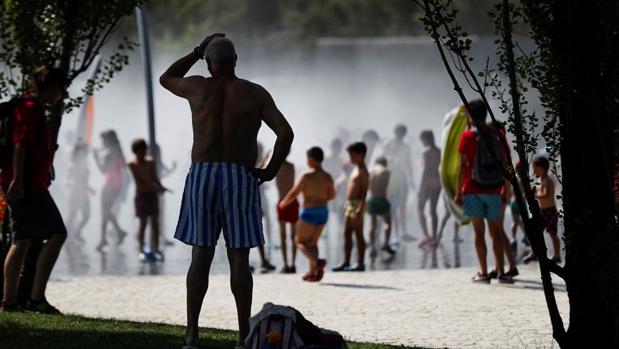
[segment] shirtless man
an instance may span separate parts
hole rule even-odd
[[[145,139],[135,139],[132,144],[132,151],[135,155],[135,159],[128,163],[129,168],[135,181],[136,193],[134,202],[135,206],[135,213],[139,220],[138,237],[140,259],[144,261],[154,262],[163,261],[163,255],[159,248],[159,216],[160,212],[159,207],[159,195],[168,190],[161,183],[157,174],[155,159],[146,155],[148,148]],[[145,229],[150,218],[151,231],[150,248],[145,250]]]
[[[322,163],[324,156],[323,151],[318,147],[312,147],[307,152],[307,162],[310,169],[307,173],[305,173],[297,183],[282,200],[278,207],[282,208],[294,202],[299,194],[303,193],[303,208],[301,212],[300,219],[297,223],[296,245],[309,260],[310,264],[309,272],[304,275],[303,280],[310,282],[317,282],[321,280],[324,275],[324,269],[326,265],[326,260],[319,258],[319,252],[317,244],[324,226],[327,222],[328,216],[327,202],[333,199],[335,195],[334,184],[333,180],[329,174],[323,170]]]
[[[428,129],[420,133],[420,139],[424,147],[422,155],[422,175],[421,182],[418,194],[418,216],[422,230],[423,238],[418,247],[423,247],[429,244],[433,245],[437,244],[437,233],[438,223],[437,206],[441,191],[441,186],[439,169],[441,158],[441,151],[435,144],[433,132]],[[426,217],[424,211],[428,201],[430,205],[430,213],[432,228],[432,237],[429,234]]]
[[[367,150],[365,144],[361,142],[357,142],[350,145],[347,149],[351,162],[355,167],[349,178],[347,190],[347,199],[345,209],[344,254],[344,263],[332,270],[336,272],[345,271],[365,271],[365,251],[366,245],[363,232],[363,222],[365,203],[369,182],[369,174],[365,164],[365,157]],[[354,233],[357,244],[357,250],[358,262],[355,267],[351,267],[350,263],[352,251],[352,237]]]
[[[291,162],[285,161],[282,165],[275,179],[278,191],[279,197],[277,209],[280,232],[280,243],[284,265],[281,272],[284,273],[296,273],[296,256],[297,250],[295,242],[295,226],[299,216],[299,202],[295,199],[287,205],[280,207],[279,204],[294,185],[295,173],[295,167]],[[287,242],[286,225],[290,223],[290,232],[292,244],[292,261],[288,264]]]
[[[264,243],[260,208],[259,185],[274,178],[288,154],[293,138],[293,130],[278,109],[269,93],[261,86],[236,77],[235,70],[237,57],[233,43],[220,33],[209,36],[190,53],[176,61],[160,78],[161,85],[178,96],[187,99],[191,108],[193,131],[192,164],[187,177],[175,238],[193,246],[191,263],[187,276],[187,327],[185,335],[186,348],[196,348],[198,344],[198,319],[204,297],[208,287],[208,275],[219,234],[223,228],[231,274],[231,288],[236,302],[239,330],[238,349],[242,348],[249,331],[249,321],[252,299],[253,282],[249,266],[249,253],[251,248]],[[264,169],[254,169],[257,158],[257,134],[263,120],[277,135],[272,158]],[[185,77],[190,68],[201,59],[205,59],[212,77],[194,76]]]
[[[370,170],[369,188],[370,192],[370,197],[367,202],[367,211],[371,218],[370,229],[370,258],[373,259],[377,256],[376,247],[376,232],[378,217],[382,218],[384,225],[384,241],[382,249],[385,252],[391,257],[395,256],[395,251],[389,246],[391,231],[391,205],[387,198],[387,190],[391,173],[387,167],[387,161],[384,157],[380,157],[376,161],[376,163]]]

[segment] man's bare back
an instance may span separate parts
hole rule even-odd
[[[295,173],[295,169],[293,164],[287,161],[285,161],[282,165],[275,179],[279,195],[279,200],[281,201],[294,185]]]
[[[347,200],[363,200],[365,197],[368,189],[369,183],[369,174],[367,168],[364,166],[357,166],[353,171],[350,176],[348,183],[347,192]]]
[[[387,190],[390,176],[390,171],[384,166],[380,164],[376,164],[370,171],[369,188],[371,196],[375,198],[386,198],[387,194]]]
[[[238,163],[252,168],[257,161],[257,136],[261,123],[261,117],[264,113],[263,108],[268,107],[274,108],[273,101],[265,89],[248,81],[236,78],[220,79],[196,77],[191,77],[192,88],[195,92],[188,97],[192,113],[192,123],[194,134],[194,140],[192,150],[192,162],[206,162],[210,161]]]

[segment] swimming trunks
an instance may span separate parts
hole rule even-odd
[[[301,210],[300,219],[308,223],[315,225],[322,225],[326,223],[328,219],[328,211],[327,207],[312,207],[310,208],[304,208]]]
[[[299,216],[299,204],[297,200],[295,200],[281,209],[278,204],[277,209],[278,221],[288,223],[294,223],[298,220]]]
[[[250,248],[264,244],[262,221],[260,192],[257,180],[246,167],[232,163],[216,162],[192,163],[186,179],[178,223],[176,229],[175,238],[189,245],[212,247],[216,245],[220,233],[223,229],[226,246],[230,248]]]
[[[357,213],[361,204],[362,204],[361,200],[353,199],[349,199],[346,201],[345,208],[345,217],[348,218],[357,218]]]
[[[390,216],[391,210],[391,206],[389,202],[386,198],[378,197],[370,197],[367,201],[367,210],[368,214],[373,215],[383,216],[387,217]]]
[[[501,210],[502,208],[500,195],[488,194],[465,194],[463,197],[463,204],[464,214],[469,217],[482,218],[490,220],[498,220],[501,216]]]
[[[510,203],[510,206],[512,217],[517,217],[521,215],[520,212],[520,210],[518,204],[516,200],[512,200]]]
[[[548,208],[542,208],[541,213],[544,223],[547,232],[552,235],[557,235],[558,231],[558,218],[559,220],[558,213],[556,207],[552,207]]]
[[[135,211],[136,217],[159,216],[159,192],[137,192],[134,201]]]

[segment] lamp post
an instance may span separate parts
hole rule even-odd
[[[155,126],[154,103],[152,81],[152,75],[150,49],[147,21],[142,8],[138,6],[136,9],[136,14],[140,47],[141,57],[144,75],[146,92],[148,127],[149,145],[150,154],[154,157],[159,156],[156,151],[157,145],[156,141]],[[159,159],[155,159],[156,162]]]

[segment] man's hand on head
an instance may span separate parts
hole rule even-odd
[[[225,37],[225,33],[215,33],[206,37],[202,42],[196,49],[194,52],[200,56],[202,58],[204,58],[206,48],[207,48],[209,44],[214,38],[219,37]]]

